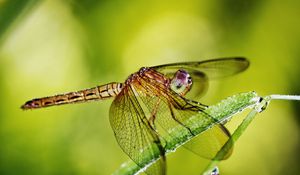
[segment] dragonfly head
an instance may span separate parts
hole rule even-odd
[[[187,71],[183,70],[178,70],[175,74],[171,81],[170,88],[177,93],[183,96],[189,91],[192,85],[192,79],[190,75]]]

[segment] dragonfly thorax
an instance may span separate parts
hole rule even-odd
[[[144,74],[144,72],[145,72],[150,68],[146,67],[143,67],[139,69],[139,71],[132,74],[127,78],[126,83],[127,84],[129,84],[136,80],[136,79]]]
[[[143,74],[144,72],[149,70],[151,68],[147,67],[141,67],[139,71],[140,74]]]
[[[170,88],[177,93],[181,95],[185,95],[190,89],[192,85],[192,79],[190,75],[187,71],[183,70],[178,70],[175,74],[171,81]]]
[[[130,84],[135,81],[139,81],[139,83],[146,80],[149,82],[155,82],[166,87],[169,85],[170,80],[161,73],[149,67],[141,67],[139,71],[135,73],[130,75],[126,81],[126,84]],[[144,80],[141,80],[142,79]]]

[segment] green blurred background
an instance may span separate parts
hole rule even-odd
[[[177,1],[136,1],[56,0],[41,1],[33,0],[0,0],[0,174],[10,175],[63,174],[110,174],[128,159],[118,146],[110,127],[108,114],[111,100],[84,104],[63,106],[31,111],[22,111],[19,107],[28,99],[87,88],[114,81],[122,82],[132,73],[136,71],[142,66],[150,66],[181,61],[191,61],[230,56],[244,56],[250,59],[252,66],[243,74],[216,82],[212,82],[206,96],[201,102],[212,105],[222,98],[238,93],[255,90],[261,95],[268,95],[273,93],[288,94],[300,94],[300,84],[298,80],[300,73],[299,65],[300,61],[300,1],[292,0],[283,1],[275,0],[222,0],[200,1],[195,0]],[[221,174],[299,174],[300,138],[299,134],[300,114],[300,102],[275,101],[271,103],[268,109],[257,117],[237,143],[232,157],[228,160],[221,162],[220,167]],[[184,149],[180,149],[168,156],[168,174],[200,174],[202,159]]]

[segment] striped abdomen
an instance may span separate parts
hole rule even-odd
[[[88,101],[105,99],[108,98],[113,97],[119,94],[123,87],[123,83],[111,83],[96,87],[89,89],[82,90],[75,92],[73,92],[46,97],[33,99],[29,101],[28,101],[23,105],[20,107],[23,109],[32,109],[46,107],[56,105],[84,102]]]

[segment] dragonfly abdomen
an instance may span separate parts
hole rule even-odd
[[[123,87],[123,83],[110,83],[108,84],[107,84],[88,89],[62,94],[52,96],[33,99],[29,101],[28,101],[23,105],[20,107],[23,109],[33,109],[51,106],[58,105],[66,104],[77,103],[96,100],[106,99],[112,97],[113,97],[119,94]]]

